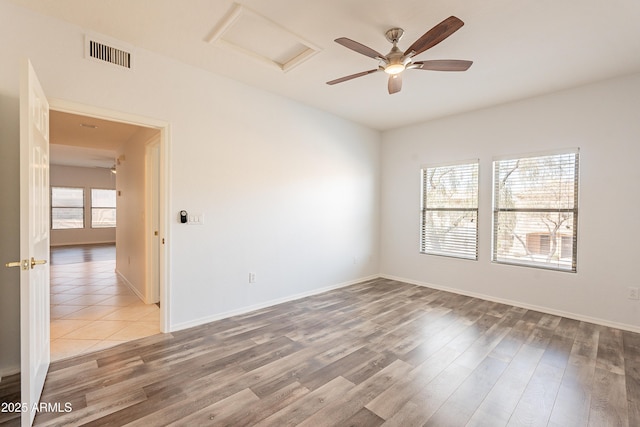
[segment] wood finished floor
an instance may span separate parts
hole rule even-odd
[[[615,329],[384,279],[378,279],[170,334],[160,334],[101,351],[52,363],[41,401],[73,405],[70,413],[40,413],[35,425],[228,426],[515,426],[523,425],[576,426],[640,426],[640,335]]]

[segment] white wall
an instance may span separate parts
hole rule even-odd
[[[115,189],[116,176],[107,169],[101,168],[92,168],[56,165],[50,165],[50,186],[54,186],[84,188],[85,204],[85,228],[78,229],[51,230],[50,239],[51,246],[83,244],[110,243],[114,243],[116,235],[115,228],[91,228],[91,189]]]
[[[640,75],[634,75],[541,97],[429,122],[384,133],[382,151],[381,271],[385,276],[401,278],[417,283],[452,289],[464,293],[514,302],[518,305],[539,307],[545,310],[640,330],[640,301],[627,300],[627,286],[640,286],[637,255],[640,232],[638,217],[640,210],[640,169],[637,162],[640,157]],[[491,263],[492,156],[514,155],[580,146],[580,191],[577,274]],[[479,261],[470,261],[419,254],[420,165],[480,158]]]
[[[117,187],[119,194],[117,198],[116,263],[116,270],[145,302],[151,302],[146,283],[146,271],[145,266],[146,258],[145,197],[145,144],[160,133],[157,129],[141,128],[130,140],[123,143],[117,155],[125,159],[117,166]]]
[[[36,14],[7,2],[0,2],[0,39],[12,41],[0,44],[0,95],[15,99],[19,89],[18,74],[20,58],[30,57],[47,96],[167,121],[171,126],[169,162],[170,213],[172,220],[167,242],[170,258],[171,328],[182,327],[253,306],[357,280],[378,274],[379,204],[379,133],[326,113],[137,48],[134,72],[83,59],[83,29]],[[181,209],[206,215],[203,226],[179,225],[176,218]],[[0,162],[0,168],[17,161],[17,150],[11,150]],[[17,182],[7,193],[8,198],[17,200]],[[1,232],[15,242],[15,227]],[[256,272],[257,283],[248,285],[248,272]],[[15,132],[3,144],[14,145]],[[15,223],[16,211],[10,210],[11,222]]]

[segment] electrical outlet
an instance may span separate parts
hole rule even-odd
[[[628,287],[628,299],[633,300],[639,300],[640,298],[639,288],[637,287]]]
[[[256,274],[252,272],[250,272],[248,278],[249,283],[255,283],[256,279]]]

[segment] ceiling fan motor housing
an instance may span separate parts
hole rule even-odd
[[[404,33],[404,30],[400,28],[393,28],[386,31],[385,35],[388,41],[395,44],[396,43],[401,39]]]

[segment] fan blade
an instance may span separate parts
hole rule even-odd
[[[421,53],[443,41],[464,25],[464,22],[455,16],[451,16],[435,26],[412,44],[404,53],[404,55],[412,57]]]
[[[360,43],[347,38],[342,37],[342,38],[335,39],[335,42],[363,55],[376,59],[381,59],[385,58],[385,56],[374,50]]]
[[[380,71],[379,67],[378,69],[375,69],[362,72],[346,76],[330,81],[326,82],[326,84],[331,85],[332,85],[346,81],[359,77],[360,77]]]
[[[472,65],[473,61],[461,60],[428,60],[426,61],[416,61],[411,65],[417,65],[416,69],[428,70],[435,71],[465,71]]]
[[[402,75],[400,72],[399,74],[391,75],[389,77],[388,84],[388,88],[389,94],[393,94],[398,92],[401,90],[402,86]]]

